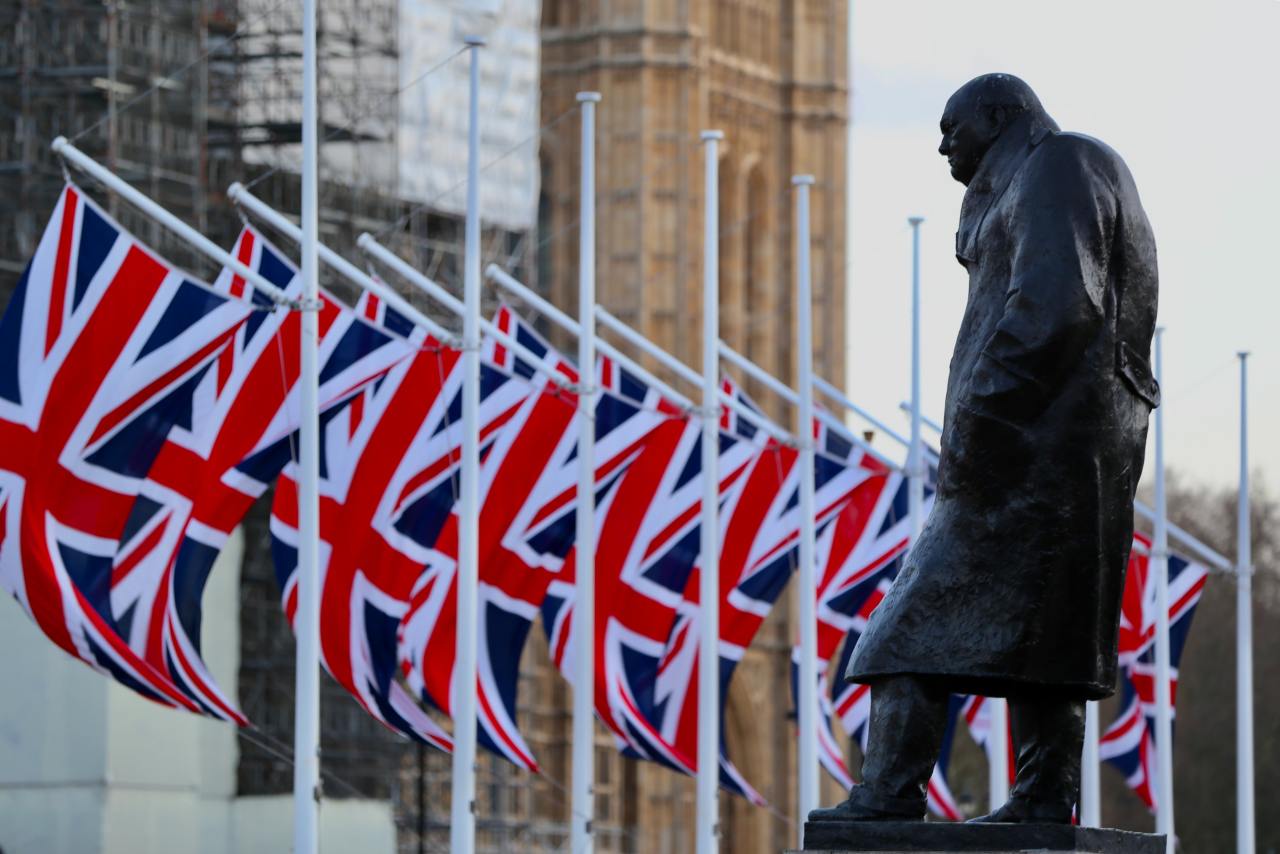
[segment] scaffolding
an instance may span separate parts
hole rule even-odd
[[[285,0],[10,0],[0,10],[0,196],[0,306],[6,305],[66,178],[49,145],[60,134],[221,246],[231,246],[242,222],[224,192],[233,181],[254,182],[253,193],[284,213],[300,210],[301,22],[296,3]],[[367,230],[457,295],[462,291],[462,217],[429,200],[402,198],[398,189],[401,86],[425,69],[400,69],[397,18],[401,0],[320,0],[321,240],[354,261],[357,236]],[[292,784],[294,638],[282,612],[270,554],[267,493],[245,520],[246,555],[241,570],[239,703],[256,727],[240,739],[236,789],[240,795],[288,793]],[[549,661],[540,627],[534,626],[522,666],[520,724],[545,771],[541,776],[515,770],[498,756],[482,755],[479,780],[479,842],[485,851],[559,851],[568,840],[568,689]],[[322,763],[325,797],[367,797],[392,802],[401,851],[447,850],[450,758],[400,739],[372,719],[327,676],[322,682]],[[636,771],[601,733],[598,832],[600,850],[634,850]],[[211,281],[217,270],[178,239],[84,177],[72,175],[126,227],[165,258]],[[538,232],[485,227],[481,255],[545,292],[547,283],[537,280]],[[344,299],[356,295],[322,270],[322,282]],[[421,294],[405,292],[411,302],[430,310]]]
[[[179,216],[220,241],[234,225],[231,217],[210,216],[210,176],[237,154],[224,137],[208,132],[213,120],[234,114],[234,102],[228,100],[233,65],[190,63],[231,30],[235,15],[234,0],[106,0],[21,0],[0,10],[0,29],[12,34],[0,44],[0,175],[0,296],[8,291],[34,250],[46,213],[52,208],[65,177],[48,144],[60,133]],[[112,199],[108,207],[124,224],[173,261],[208,272],[186,246]]]
[[[360,258],[355,244],[361,232],[372,232],[459,297],[462,289],[462,217],[398,196],[398,142],[401,80],[397,39],[399,0],[320,0],[318,24],[321,188],[319,225],[321,242],[352,259]],[[241,157],[239,172],[223,181],[243,180],[257,197],[281,212],[301,209],[300,154],[301,126],[301,19],[297,5],[279,0],[239,0],[239,37],[227,58],[234,68],[235,114],[223,131]],[[391,800],[403,849],[409,839],[423,850],[447,850],[449,757],[404,741],[374,721],[343,689],[326,676],[322,681],[322,766],[326,796]],[[292,741],[294,643],[280,608],[270,559],[263,504],[246,524],[247,546],[241,582],[241,665],[238,691],[244,712],[282,743]],[[242,739],[237,788],[241,794],[274,794],[290,791],[291,767],[279,753],[247,736]],[[485,257],[524,272],[529,253],[527,236],[490,227],[484,235]],[[321,284],[349,302],[356,298],[349,284],[322,267]],[[490,756],[481,771],[501,788],[510,784],[513,775]],[[434,315],[431,306],[419,292],[403,291],[411,303]],[[457,318],[434,316],[443,325],[457,329]],[[495,838],[508,839],[510,834],[498,828]],[[291,247],[291,241],[277,234],[281,246]],[[511,796],[503,804],[528,801]]]
[[[438,204],[403,197],[399,160],[403,87],[424,86],[424,68],[402,68],[399,43],[401,0],[320,0],[318,25],[321,188],[320,211],[321,240],[336,250],[356,257],[356,238],[367,230],[415,263],[425,274],[461,295],[462,217]],[[242,180],[252,181],[254,194],[279,211],[300,210],[301,68],[301,19],[297,6],[276,0],[239,0],[240,31],[235,50],[237,111],[231,134],[244,162]],[[493,227],[485,229],[484,258],[524,274],[533,255],[528,232]],[[344,284],[322,272],[323,283],[341,292]]]
[[[396,140],[399,78],[397,32],[398,0],[324,0],[318,4],[317,61],[322,175],[328,183],[376,190],[387,196],[394,195],[397,178]],[[302,60],[301,6],[276,0],[240,0],[242,34],[235,45],[239,92],[237,126],[240,148],[247,163],[282,167],[296,173],[300,161]]]

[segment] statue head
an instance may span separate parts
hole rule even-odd
[[[940,121],[942,140],[938,150],[949,161],[952,177],[967,186],[975,175],[984,157],[1003,132],[1024,117],[1030,117],[1031,122],[1056,128],[1033,91],[1024,81],[1010,74],[993,73],[977,77],[965,84],[949,98]]]

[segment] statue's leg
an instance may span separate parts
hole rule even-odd
[[[1064,821],[1068,821],[1079,792],[1081,758],[1084,733],[1084,701],[1056,700],[1016,700],[1009,702],[1017,752],[1017,774],[1011,797],[1035,806],[1052,810]]]
[[[867,748],[862,769],[863,783],[854,786],[848,799],[836,807],[811,812],[808,820],[922,820],[926,810],[927,784],[938,757],[945,728],[948,698],[947,690],[925,680],[910,676],[894,676],[872,684]]]
[[[1084,701],[1038,698],[1011,698],[1009,702],[1010,718],[1016,750],[1016,778],[1008,803],[978,821],[1017,823],[1025,822],[1070,823],[1080,784],[1081,753],[1084,733]]]

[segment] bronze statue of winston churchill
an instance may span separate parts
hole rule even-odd
[[[1143,463],[1148,420],[1160,394],[1147,362],[1157,313],[1157,270],[1154,240],[1131,174],[1119,155],[1096,138],[1060,131],[1027,83],[1008,74],[989,74],[972,80],[950,97],[941,120],[941,146],[954,178],[966,186],[954,251],[969,275],[968,299],[950,365],[935,503],[923,531],[881,606],[873,613],[848,665],[844,678],[872,686],[869,737],[861,782],[841,805],[812,812],[809,821],[920,820],[925,812],[925,787],[940,750],[949,693],[1008,697],[1015,746],[1016,780],[1008,802],[977,821],[1069,823],[1078,792],[1085,702],[1114,692],[1120,605],[1132,536],[1133,500]]]

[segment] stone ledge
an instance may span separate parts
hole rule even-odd
[[[1160,835],[1096,828],[1083,828],[1070,825],[1035,824],[964,824],[937,822],[806,822],[804,837],[804,852],[824,852],[828,854],[858,854],[862,852],[879,852],[883,854],[951,854],[956,851],[971,854],[1023,854],[1027,852],[1074,852],[1078,854],[1165,854],[1165,838]]]

